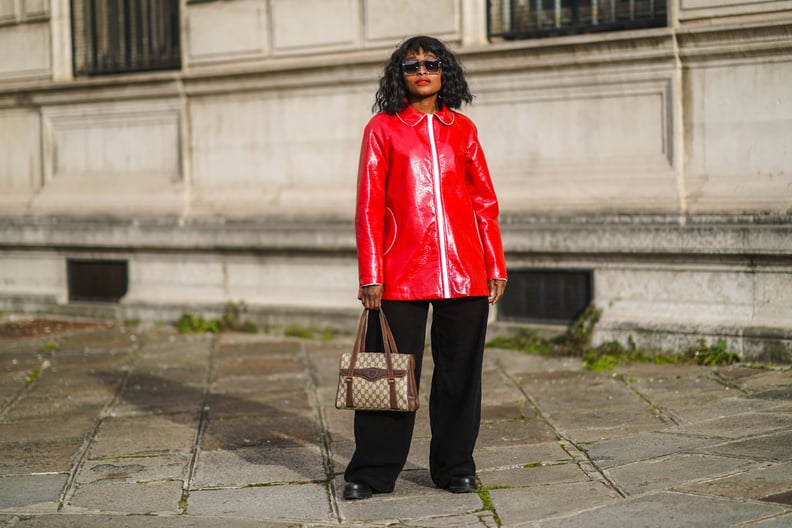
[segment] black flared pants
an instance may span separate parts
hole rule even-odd
[[[476,474],[473,453],[479,430],[481,409],[481,372],[489,306],[486,296],[426,301],[382,301],[382,307],[392,331],[399,352],[415,354],[416,376],[419,382],[426,332],[426,325],[430,303],[432,307],[431,348],[434,365],[429,404],[431,435],[429,467],[432,480],[439,487],[446,488],[451,477]],[[354,420],[355,452],[345,472],[345,481],[366,483],[379,492],[391,492],[407,460],[415,421],[415,413],[380,411],[356,411]],[[376,313],[372,313],[369,320],[366,351],[382,351],[382,340]]]

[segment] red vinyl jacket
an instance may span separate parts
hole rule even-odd
[[[487,279],[506,279],[506,270],[498,219],[498,204],[475,126],[469,118],[446,107],[434,114],[424,114],[410,106],[396,115],[377,113],[365,128],[359,163],[356,216],[356,230],[360,285],[384,284],[383,300],[438,299],[489,295]]]

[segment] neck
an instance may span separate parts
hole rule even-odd
[[[421,112],[425,114],[434,114],[437,110],[437,95],[425,98],[416,98],[410,99],[409,103],[412,107]]]

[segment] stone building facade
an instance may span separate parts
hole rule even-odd
[[[451,0],[176,0],[167,23],[150,35],[154,40],[171,37],[170,62],[145,72],[130,68],[96,73],[104,26],[113,22],[112,12],[87,13],[88,0],[0,0],[0,311],[39,311],[149,319],[172,319],[185,311],[217,315],[227,302],[242,303],[259,322],[350,325],[359,309],[352,218],[359,141],[385,60],[402,38],[423,33],[441,38],[459,53],[477,100],[464,110],[476,121],[501,201],[504,239],[512,279],[509,304],[493,312],[493,322],[556,322],[569,318],[590,300],[603,310],[596,340],[631,339],[643,347],[677,350],[701,339],[722,339],[746,359],[790,359],[792,347],[792,0],[668,0],[658,27],[624,27],[609,31],[552,32],[536,39],[494,35],[493,27],[543,4],[550,21],[571,3],[598,16],[607,8],[631,9],[663,0],[589,0],[574,2]]]

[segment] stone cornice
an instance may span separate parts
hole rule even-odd
[[[0,217],[0,247],[29,249],[34,247],[110,251],[114,250],[209,251],[247,251],[330,253],[355,251],[354,231],[351,222],[332,219],[253,218],[236,220],[212,217],[184,219],[172,217],[68,216],[46,216]]]
[[[727,20],[749,24],[758,20],[766,20],[771,17],[789,19],[792,14],[792,1],[788,0],[708,0],[704,1],[698,0],[679,0],[678,17],[681,23],[689,25],[700,24],[711,26],[713,20],[723,21]]]
[[[279,57],[257,62],[245,62],[224,66],[202,67],[184,71],[152,72],[112,75],[61,81],[42,80],[12,83],[0,83],[0,108],[7,107],[34,106],[49,104],[64,104],[85,101],[172,97],[213,93],[228,93],[231,84],[235,93],[252,90],[298,88],[313,86],[335,86],[364,83],[375,83],[385,62],[383,51],[365,51],[338,53],[330,55],[295,57]]]
[[[41,80],[0,84],[0,108],[30,107],[91,101],[177,97],[234,92],[322,87],[359,86],[369,89],[377,80],[384,64],[387,50],[368,49],[345,52],[272,58],[226,65],[203,66],[181,71],[136,73],[59,81]],[[775,21],[727,26],[666,28],[611,32],[491,43],[487,45],[456,49],[470,75],[482,75],[508,70],[534,71],[641,64],[675,64],[677,60],[694,63],[704,60],[766,55],[792,55],[792,20],[782,18]]]
[[[472,73],[486,73],[502,71],[504,69],[555,69],[621,63],[661,62],[674,59],[674,30],[666,27],[650,29],[586,34],[558,37],[497,42],[484,46],[459,50],[466,69]]]
[[[505,247],[511,253],[600,255],[609,254],[635,255],[704,256],[720,258],[729,257],[780,257],[787,261],[792,255],[792,215],[709,215],[681,217],[658,215],[582,215],[563,217],[538,217],[524,216],[503,218],[501,223]]]
[[[208,251],[337,254],[353,255],[355,250],[354,228],[351,220],[338,218],[301,219],[284,217],[233,219],[202,217],[183,219],[172,217],[74,216],[32,216],[0,216],[0,247],[27,249],[40,247],[49,249],[118,251],[141,250],[204,252]],[[682,224],[679,217],[659,215],[580,215],[563,217],[529,216],[505,216],[501,222],[506,251],[511,254],[572,254],[593,256],[607,254],[642,255],[676,255],[724,257],[780,257],[787,260],[792,256],[792,215],[688,216]]]
[[[721,58],[743,58],[761,55],[792,55],[792,19],[775,23],[769,23],[758,25],[745,25],[710,27],[684,28],[679,30],[677,34],[680,50],[680,58],[685,62],[716,59]]]

